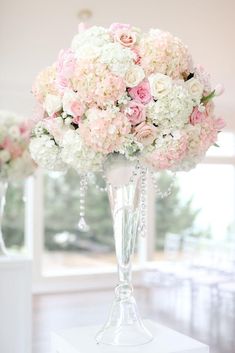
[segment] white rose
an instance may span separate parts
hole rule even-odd
[[[73,115],[72,111],[71,110],[71,102],[76,100],[77,98],[76,93],[73,91],[69,89],[65,91],[62,102],[63,106],[63,109],[66,114],[67,112],[67,115]]]
[[[125,80],[127,87],[134,87],[138,85],[145,77],[145,75],[144,71],[141,66],[135,65],[134,65],[130,67],[130,68],[127,72],[125,76]]]
[[[20,131],[18,127],[16,126],[11,126],[8,131],[10,136],[14,139],[18,139],[20,136]]]
[[[186,85],[188,89],[188,91],[193,101],[197,104],[199,104],[201,100],[203,92],[203,86],[201,82],[198,79],[192,78],[190,80],[186,81]]]
[[[162,74],[158,73],[156,74],[150,75],[149,79],[150,87],[150,91],[153,97],[157,99],[158,99],[167,95],[170,91],[172,87],[172,80],[169,76]]]
[[[44,108],[48,114],[50,116],[55,113],[61,110],[62,106],[61,98],[60,97],[56,95],[48,94],[45,99],[44,104]]]
[[[10,152],[6,150],[2,150],[1,152],[0,150],[0,162],[5,163],[9,161],[11,157],[10,153],[8,153]]]

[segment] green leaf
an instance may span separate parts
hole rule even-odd
[[[212,99],[214,98],[215,94],[215,90],[213,90],[209,95],[202,97],[201,102],[202,103],[206,104],[207,103]]]

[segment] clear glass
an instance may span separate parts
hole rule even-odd
[[[0,181],[0,256],[7,256],[8,253],[7,252],[3,236],[2,227],[4,210],[5,206],[6,193],[8,184],[6,181]]]
[[[132,346],[141,345],[150,342],[153,338],[152,334],[147,330],[142,321],[133,294],[133,288],[131,278],[131,270],[132,258],[135,247],[135,242],[138,231],[140,214],[139,209],[140,187],[140,177],[136,177],[132,183],[128,183],[134,169],[134,166],[121,157],[116,157],[109,161],[105,166],[108,183],[108,191],[113,220],[113,224],[119,283],[115,290],[115,297],[107,322],[95,338],[98,343],[120,346]]]

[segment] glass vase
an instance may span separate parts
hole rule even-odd
[[[140,216],[140,176],[136,175],[133,178],[133,172],[135,168],[133,164],[121,157],[114,157],[105,164],[105,171],[109,198],[113,219],[114,236],[117,262],[118,268],[118,277],[119,283],[115,290],[115,296],[108,319],[106,323],[96,336],[97,343],[119,346],[135,346],[145,344],[149,342],[153,339],[152,335],[144,325],[139,313],[133,293],[131,264],[135,248],[135,242],[138,232]]]
[[[0,181],[0,256],[4,256],[8,255],[5,245],[5,244],[2,231],[2,224],[4,211],[6,195],[8,184],[6,181]]]

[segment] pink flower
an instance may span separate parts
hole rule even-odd
[[[202,122],[206,119],[206,117],[205,113],[199,111],[198,108],[199,107],[195,107],[190,117],[190,122],[193,126],[194,125],[198,124]]]
[[[214,92],[215,96],[219,96],[223,94],[224,92],[224,86],[221,84],[217,84],[214,89],[215,93]]]
[[[137,125],[145,120],[146,115],[146,111],[145,107],[142,103],[133,100],[128,103],[126,110],[126,116],[127,116],[129,121],[133,126]]]
[[[111,32],[115,32],[119,30],[130,30],[131,26],[128,24],[118,23],[115,23],[111,24],[111,25],[109,29]]]
[[[114,35],[114,39],[122,45],[126,47],[131,47],[135,44],[136,40],[136,34],[133,32],[129,30],[123,29],[119,29],[121,30],[117,30]]]
[[[77,101],[73,101],[71,104],[71,112],[72,112],[74,117],[78,117],[82,116],[83,112],[84,114],[84,109],[83,105],[79,104],[81,103]]]
[[[88,28],[86,24],[82,22],[80,24],[79,22],[78,28],[78,32],[81,33],[83,32]]]
[[[56,69],[60,77],[61,76],[64,78],[68,78],[72,75],[75,68],[76,62],[73,52],[71,49],[66,49],[68,50],[61,50],[58,57],[56,64]]]
[[[226,124],[223,118],[217,118],[216,120],[215,118],[214,125],[215,129],[218,131],[222,130],[226,125]]]
[[[134,134],[138,141],[144,145],[149,145],[155,140],[156,136],[156,127],[153,126],[144,122],[143,122],[134,128]]]
[[[18,144],[14,142],[8,137],[6,137],[1,145],[1,148],[6,149],[10,154],[12,159],[15,159],[21,156],[23,152],[23,151],[19,144]]]
[[[75,117],[72,119],[72,121],[73,123],[79,125],[80,121],[81,121],[81,117],[79,116]]]
[[[128,92],[132,99],[142,103],[145,104],[149,103],[152,98],[150,91],[150,89],[149,82],[146,80],[144,80],[135,87],[129,89]]]
[[[133,53],[134,51],[135,57],[134,61],[135,63],[135,64],[139,65],[141,61],[141,57],[138,50],[135,48],[130,49],[132,50]]]

